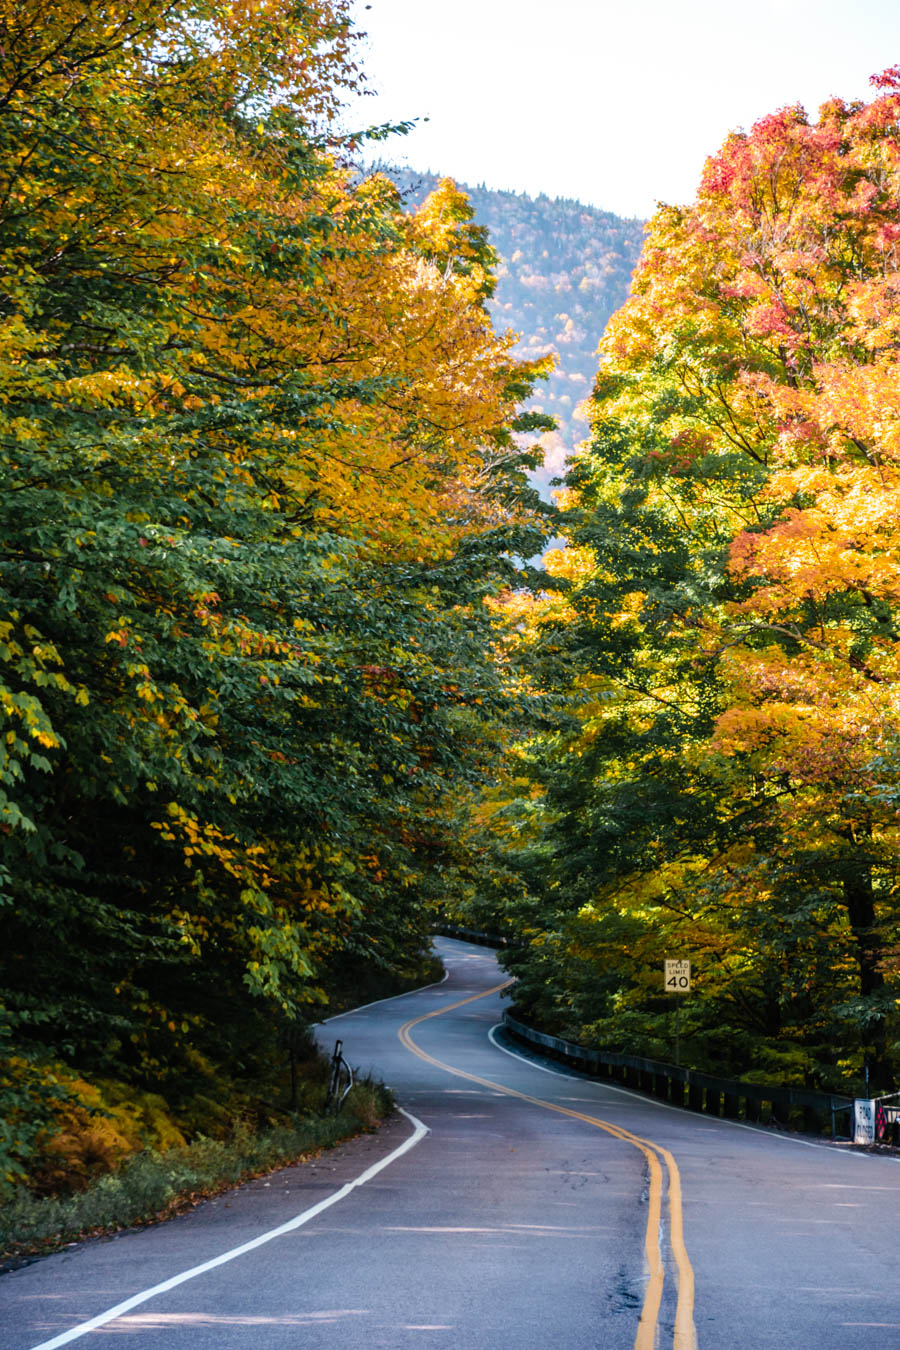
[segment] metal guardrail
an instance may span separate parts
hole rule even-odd
[[[853,1100],[847,1097],[804,1089],[768,1084],[758,1084],[723,1078],[687,1068],[627,1054],[591,1049],[532,1029],[505,1012],[504,1025],[512,1037],[524,1043],[540,1047],[552,1057],[578,1068],[595,1077],[615,1080],[678,1106],[732,1119],[775,1124],[784,1128],[797,1128],[809,1133],[830,1133],[832,1138],[838,1138],[837,1116],[846,1111],[852,1114]],[[849,1137],[849,1127],[842,1137]]]
[[[623,1053],[594,1050],[530,1028],[505,1011],[504,1023],[511,1035],[526,1044],[539,1046],[554,1058],[599,1078],[613,1079],[676,1105],[722,1117],[800,1129],[809,1133],[828,1133],[834,1138],[852,1136],[853,1099],[840,1095],[772,1084],[748,1083]],[[441,924],[437,930],[442,935],[498,949],[515,946],[515,940],[450,924]],[[838,1132],[837,1118],[845,1112],[849,1115],[843,1135]]]
[[[504,936],[490,934],[451,924],[440,924],[435,931],[441,935],[497,949],[504,949],[515,945],[511,940]]]

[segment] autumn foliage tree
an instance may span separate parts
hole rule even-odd
[[[533,455],[513,438],[530,424],[515,413],[540,367],[516,361],[485,315],[492,256],[460,192],[447,181],[412,215],[385,179],[356,180],[333,128],[333,114],[359,81],[345,0],[224,4],[217,0],[147,0],[130,4],[0,3],[0,240],[3,403],[0,407],[0,890],[5,1024],[26,1057],[61,1054],[82,1070],[161,1084],[176,1104],[211,1094],[226,1062],[246,1075],[286,1021],[333,994],[341,963],[398,974],[416,969],[430,920],[415,898],[445,841],[444,799],[490,771],[493,723],[511,715],[515,702],[492,658],[501,619],[484,602],[514,579],[513,561],[539,548],[542,511],[524,476]]]
[[[667,1050],[668,1019],[658,994],[662,957],[684,953],[696,961],[698,994],[691,1004],[695,1055],[714,1064],[779,1072],[814,1083],[852,1081],[867,1054],[880,1085],[890,1086],[897,1031],[898,731],[897,535],[900,245],[900,69],[880,75],[872,103],[828,102],[813,123],[799,107],[786,108],[730,138],[708,163],[694,204],[660,208],[651,224],[630,299],[605,332],[593,405],[593,439],[569,471],[567,501],[573,546],[555,564],[572,588],[570,623],[548,622],[547,636],[576,654],[578,731],[564,738],[546,774],[558,892],[567,896],[548,940],[556,952],[557,1016],[621,1040]]]

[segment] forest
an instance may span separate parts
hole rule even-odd
[[[463,196],[447,181],[410,215],[387,179],[353,182],[351,145],[331,136],[332,113],[358,80],[345,4],[127,3],[95,9],[79,0],[3,5],[2,94],[3,401],[0,410],[2,757],[0,761],[4,1170],[12,1180],[91,1168],[142,1139],[186,1139],[265,1109],[289,1048],[324,1011],[417,981],[429,970],[433,906],[480,866],[460,825],[470,796],[492,776],[511,726],[540,718],[539,701],[516,674],[503,598],[529,579],[512,559],[540,553],[549,512],[525,477],[539,453],[527,445],[549,420],[518,410],[543,365],[518,358],[487,317],[487,247]]]
[[[781,110],[731,138],[708,160],[694,203],[661,207],[646,229],[572,202],[552,203],[360,169],[360,148],[402,134],[403,126],[339,132],[338,111],[363,80],[346,0],[110,0],[0,0],[0,257],[2,264],[0,447],[0,1161],[7,1191],[80,1185],[131,1155],[282,1118],[288,1065],[320,1016],[428,979],[431,933],[447,920],[504,934],[521,1017],[586,1044],[671,1059],[673,1008],[661,985],[665,957],[691,959],[695,986],[681,1008],[682,1060],[725,1074],[847,1091],[894,1084],[900,1030],[898,548],[896,496],[900,471],[900,67],[874,78],[872,101]],[[582,432],[572,431],[582,358],[604,329]],[[544,500],[550,473],[565,473],[554,502]]]

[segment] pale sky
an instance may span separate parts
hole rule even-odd
[[[359,55],[378,96],[363,100],[350,118],[360,125],[428,117],[408,137],[389,140],[380,153],[396,162],[496,188],[572,197],[625,216],[649,217],[657,201],[686,202],[694,197],[705,157],[716,150],[730,129],[749,128],[757,118],[785,105],[801,102],[812,115],[827,97],[870,98],[868,76],[900,61],[900,0],[574,0],[356,0],[357,22],[368,34]]]

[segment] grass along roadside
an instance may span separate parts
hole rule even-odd
[[[339,1114],[316,1113],[258,1132],[239,1122],[229,1138],[222,1140],[200,1136],[188,1145],[163,1151],[145,1150],[129,1158],[114,1172],[102,1176],[81,1191],[66,1196],[35,1196],[22,1187],[0,1206],[0,1271],[8,1270],[35,1257],[53,1252],[72,1242],[163,1220],[239,1183],[308,1158],[355,1135],[375,1129],[394,1109],[390,1092],[380,1084],[364,1081],[355,1084]]]

